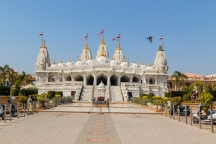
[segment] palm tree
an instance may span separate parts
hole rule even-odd
[[[4,84],[6,79],[10,68],[9,69],[9,65],[5,64],[7,65],[3,65],[5,66],[3,67],[0,66],[0,78]]]
[[[14,71],[14,69],[9,68],[9,70],[7,75],[8,81],[12,84],[10,85],[14,85],[18,75],[18,73]]]
[[[174,72],[171,77],[172,78],[176,79],[175,80],[175,92],[176,90],[176,86],[178,86],[180,92],[180,84],[179,86],[180,82],[179,84],[180,80],[183,85],[185,79],[187,79],[187,76],[184,74],[178,71],[174,71]]]
[[[26,74],[23,70],[21,75],[20,73],[17,78],[16,83],[15,85],[20,87],[23,82],[25,84],[23,85],[29,84],[31,81],[31,75]]]

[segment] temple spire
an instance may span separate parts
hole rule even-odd
[[[99,44],[104,45],[105,45],[104,38],[103,34],[101,38],[101,43]]]

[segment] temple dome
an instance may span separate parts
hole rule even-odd
[[[97,62],[101,64],[109,62],[108,61],[108,60],[105,56],[101,56],[97,58]]]
[[[58,67],[58,66],[55,61],[56,60],[54,60],[50,67]]]
[[[74,65],[74,62],[71,62],[71,60],[68,60],[67,64],[66,62],[66,66],[70,66]]]
[[[62,59],[58,65],[60,67],[66,66],[65,65],[62,61]]]
[[[154,68],[150,62],[146,68],[148,70],[153,70]]]
[[[144,63],[143,61],[140,67],[143,69],[146,67]]]
[[[116,65],[117,65],[117,64],[116,60],[111,60],[110,63],[111,66]]]
[[[79,66],[83,65],[83,62],[79,60],[79,62],[78,60],[75,64],[75,66]]]
[[[91,60],[91,59],[86,62],[88,65],[93,65],[94,64],[94,60]]]
[[[132,65],[133,68],[137,68],[138,66],[138,65],[135,60],[134,63]]]
[[[121,64],[122,67],[127,67],[128,65],[129,64],[125,61],[124,60]]]

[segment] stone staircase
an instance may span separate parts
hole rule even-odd
[[[111,88],[110,89],[112,102],[123,102],[121,91],[120,86],[111,86]]]
[[[91,102],[92,98],[92,92],[93,86],[90,86],[86,85],[85,87],[84,85],[82,92],[82,96],[81,94],[82,100],[80,101],[84,101]]]

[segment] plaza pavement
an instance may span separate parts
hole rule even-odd
[[[0,122],[0,144],[73,144],[82,144],[89,143],[98,144],[103,143],[118,144],[122,143],[123,144],[216,144],[216,134],[205,130],[201,130],[197,127],[184,124],[183,122],[179,122],[160,115],[144,114],[99,114],[75,113],[53,112],[42,112],[44,113],[39,113],[25,117],[21,117],[19,120],[14,117],[12,121],[8,121],[5,125],[1,119]]]

